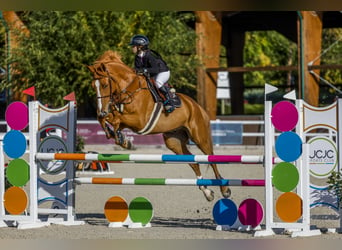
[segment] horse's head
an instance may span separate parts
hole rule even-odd
[[[127,87],[134,82],[137,77],[133,69],[129,67],[121,61],[121,56],[117,52],[109,50],[107,51],[98,58],[93,65],[87,67],[93,73],[93,77],[92,88],[96,91],[97,99],[97,112],[98,118],[103,119],[108,117],[112,112],[112,108],[113,106],[117,107],[124,103],[123,96],[127,95]]]
[[[97,116],[100,118],[105,118],[110,112],[110,107],[113,96],[117,90],[117,87],[113,84],[114,78],[110,74],[107,68],[105,63],[96,63],[87,67],[93,74],[92,88],[95,90],[97,98]]]

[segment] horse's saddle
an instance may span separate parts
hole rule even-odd
[[[154,80],[150,78],[149,79],[147,78],[148,87],[150,91],[155,102],[158,103],[158,102],[163,103],[166,99],[162,93],[158,90],[153,82]],[[177,108],[181,107],[181,101],[179,97],[176,93],[171,91],[171,95],[172,101],[175,107]],[[164,83],[167,84],[169,83]]]

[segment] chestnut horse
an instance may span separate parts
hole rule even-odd
[[[134,70],[123,63],[120,56],[117,52],[109,50],[102,55],[91,65],[87,67],[93,74],[92,86],[97,95],[97,117],[108,138],[114,138],[115,143],[125,148],[130,148],[130,143],[124,139],[123,135],[120,131],[126,127],[136,133],[145,134],[153,134],[162,133],[167,148],[177,154],[192,154],[187,147],[190,138],[205,155],[213,155],[213,149],[209,117],[203,108],[199,105],[191,98],[183,94],[177,94],[181,100],[181,106],[170,113],[163,111],[162,104],[159,112],[156,112],[156,104],[147,85],[147,81],[145,77],[141,75],[137,75]],[[208,201],[214,200],[214,192],[203,185],[199,187]],[[202,178],[199,164],[189,164],[198,178]],[[228,186],[220,186],[223,197],[229,197],[231,192]],[[210,164],[217,179],[222,179],[216,164]],[[155,119],[154,123],[150,123],[153,115]]]

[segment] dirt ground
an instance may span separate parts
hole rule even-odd
[[[0,228],[0,239],[45,239],[49,240],[62,239],[164,239],[255,239],[253,231],[222,231],[216,230],[216,225],[213,219],[212,210],[216,201],[222,198],[218,187],[211,187],[215,192],[215,200],[209,203],[198,188],[193,186],[135,186],[113,185],[85,185],[76,186],[76,204],[75,211],[78,220],[82,220],[86,224],[78,226],[52,225],[40,228],[20,230],[15,227],[8,227]],[[142,196],[147,198],[153,206],[153,217],[151,221],[151,227],[141,228],[110,228],[104,214],[104,205],[111,196],[120,196],[128,202],[137,197]],[[78,171],[77,177],[93,176],[136,178],[141,177],[152,178],[196,178],[189,165],[183,164],[155,164],[111,163],[109,169],[115,173],[100,175],[94,172]],[[220,164],[219,168],[223,177],[229,179],[264,179],[264,169],[261,164]],[[341,233],[325,233],[326,228],[338,227],[339,219],[335,212],[322,209],[312,209],[312,224],[323,231],[322,235],[310,237],[310,239],[342,239]],[[102,146],[93,146],[86,146],[85,151],[91,150],[106,153],[166,154],[172,153],[163,147],[138,147],[134,150],[128,151],[110,145]],[[232,191],[231,199],[237,204],[247,198],[255,198],[264,205],[265,201],[264,187],[231,187]],[[255,146],[225,146],[223,147],[215,147],[215,154],[244,155],[263,155],[263,147]],[[260,239],[286,239],[291,238],[288,234],[279,231],[276,235],[263,237]],[[213,178],[213,171],[206,165],[201,166],[202,173],[205,178]],[[199,153],[194,147],[193,154]],[[265,219],[260,226],[264,228]]]

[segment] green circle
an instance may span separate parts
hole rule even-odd
[[[29,175],[29,166],[27,162],[25,160],[21,159],[15,159],[11,161],[6,169],[6,175],[8,182],[14,186],[21,187],[25,185],[29,180],[30,176]]]
[[[272,182],[275,187],[276,188],[280,191],[285,192],[289,192],[293,190],[298,184],[299,180],[299,173],[297,169],[292,163],[286,162],[281,162],[274,167],[272,171]]]
[[[152,218],[153,214],[153,209],[152,205],[146,198],[142,197],[137,197],[130,202],[129,207],[129,215],[132,222],[136,223],[140,223],[144,225],[148,224]]]

